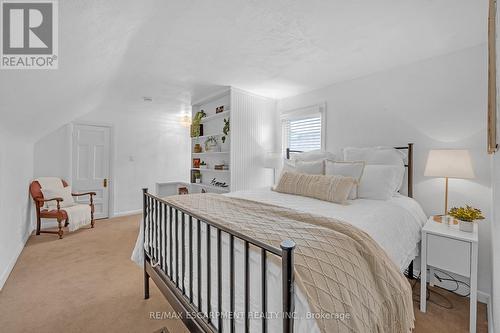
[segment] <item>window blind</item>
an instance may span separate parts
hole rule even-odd
[[[300,119],[292,119],[285,121],[285,134],[288,147],[293,150],[306,151],[321,149],[321,116],[314,116]]]

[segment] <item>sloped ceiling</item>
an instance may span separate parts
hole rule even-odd
[[[486,42],[487,34],[487,0],[350,0],[274,1],[229,0],[223,1],[183,0],[176,1],[128,0],[59,1],[59,69],[51,71],[0,71],[0,124],[35,140],[52,129],[90,111],[108,109],[141,102],[141,96],[150,96],[168,112],[179,112],[189,107],[191,96],[226,84],[278,99],[375,72],[451,52]]]

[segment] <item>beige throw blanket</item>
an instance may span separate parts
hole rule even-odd
[[[307,296],[312,312],[327,314],[350,314],[350,320],[327,319],[327,315],[317,321],[321,332],[409,332],[414,326],[414,317],[410,284],[380,246],[366,233],[349,224],[333,219],[300,212],[286,208],[237,198],[232,198],[215,194],[196,194],[166,197],[166,201],[178,207],[195,213],[202,218],[221,224],[243,234],[278,248],[282,240],[290,239],[296,242],[295,257],[295,281]]]

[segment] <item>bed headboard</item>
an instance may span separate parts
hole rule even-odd
[[[412,198],[413,196],[413,143],[408,143],[408,145],[406,146],[398,146],[394,147],[395,149],[400,150],[407,150],[407,160],[405,166],[407,169],[407,196]],[[290,153],[300,153],[303,151],[293,150],[289,149],[291,148],[287,148],[286,151],[286,158],[290,160]]]

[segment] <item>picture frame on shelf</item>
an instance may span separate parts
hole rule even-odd
[[[193,158],[193,168],[200,168],[201,159],[199,158]]]
[[[216,114],[224,112],[224,105],[216,107]]]

